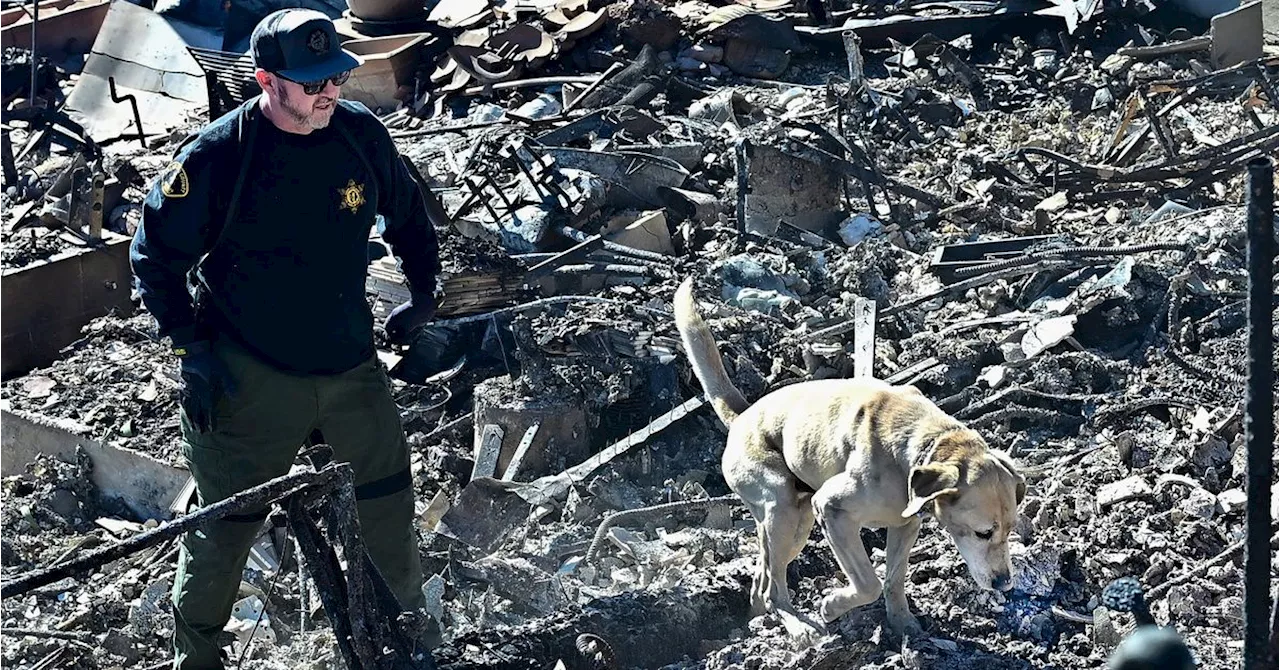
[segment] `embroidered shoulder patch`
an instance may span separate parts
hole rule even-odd
[[[349,210],[354,214],[366,201],[363,194],[364,184],[355,182],[355,179],[350,179],[346,187],[338,188],[340,209]]]
[[[161,174],[160,179],[161,191],[166,198],[184,198],[190,193],[190,182],[181,162],[174,161],[169,164]]]

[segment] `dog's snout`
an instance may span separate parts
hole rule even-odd
[[[1012,585],[1012,580],[1008,574],[996,574],[992,580],[992,588],[998,591],[1006,591],[1010,589]]]

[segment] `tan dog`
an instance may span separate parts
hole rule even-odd
[[[694,369],[716,413],[730,429],[721,467],[727,482],[756,519],[761,555],[751,595],[753,614],[775,611],[793,634],[807,637],[826,628],[794,611],[786,584],[786,569],[805,545],[817,516],[849,584],[822,598],[821,615],[828,623],[852,609],[875,601],[883,590],[859,535],[862,527],[887,528],[885,599],[889,628],[899,634],[919,634],[921,630],[905,601],[904,583],[909,553],[921,527],[919,513],[928,506],[953,539],[974,580],[982,589],[1007,591],[1012,585],[1007,538],[1027,486],[1009,456],[988,447],[981,436],[947,415],[912,386],[896,386],[870,378],[800,382],[772,392],[750,405],[728,377],[711,332],[696,311],[691,280],[685,280],[675,295],[675,319]]]

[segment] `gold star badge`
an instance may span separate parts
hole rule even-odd
[[[354,214],[366,201],[363,194],[364,184],[357,184],[354,179],[350,179],[346,187],[337,189],[340,197],[340,208],[344,210],[348,209]]]

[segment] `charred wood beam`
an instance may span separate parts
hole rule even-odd
[[[580,241],[571,248],[541,262],[529,269],[526,275],[530,281],[535,280],[552,273],[557,268],[568,263],[582,260],[590,253],[603,247],[605,241],[601,235],[592,235]]]
[[[290,500],[287,511],[289,526],[293,531],[304,559],[305,568],[317,587],[318,594],[331,623],[339,649],[349,670],[362,670],[363,665],[355,649],[351,632],[349,606],[343,583],[341,567],[336,554],[307,512],[302,500],[296,497]]]
[[[33,589],[48,585],[65,578],[89,572],[116,560],[154,546],[189,531],[199,529],[220,518],[258,508],[285,497],[307,489],[324,486],[333,481],[335,470],[327,469],[319,472],[297,472],[277,478],[210,505],[196,512],[165,523],[152,530],[88,553],[82,557],[20,576],[0,585],[0,597],[8,598],[21,595]]]
[[[365,667],[370,670],[435,670],[433,658],[417,645],[407,629],[416,628],[412,619],[401,617],[402,608],[369,555],[361,533],[356,503],[354,475],[349,465],[338,465],[337,485],[333,493],[323,504],[330,535],[341,545],[347,564],[346,589],[352,635],[357,649],[368,655]]]
[[[16,184],[18,177],[15,158],[13,153],[11,137],[7,125],[0,134],[0,167],[3,171],[3,176],[6,184]]]
[[[1168,134],[1168,132],[1164,125],[1157,116],[1157,112],[1153,107],[1148,97],[1139,92],[1139,99],[1141,104],[1142,110],[1148,121],[1149,126],[1155,133],[1157,140],[1167,157],[1172,160],[1176,159],[1178,154],[1177,150]]]
[[[326,489],[291,496],[285,512],[304,556],[304,564],[317,586],[348,670],[435,670],[434,659],[416,645],[413,632],[422,622],[412,615],[406,615],[370,558],[361,534],[354,490],[354,476],[349,463],[329,464],[330,451],[324,446],[313,448],[312,462],[324,472],[334,472]],[[308,511],[308,506],[319,502],[328,532],[323,534]],[[333,546],[340,546],[346,563],[344,571]]]

